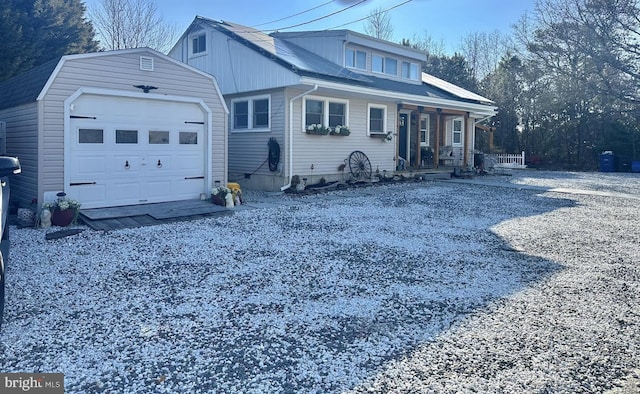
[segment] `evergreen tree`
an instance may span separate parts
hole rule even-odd
[[[96,51],[99,47],[94,39],[95,34],[92,24],[85,19],[85,4],[80,0],[4,0],[0,8],[0,51],[3,55],[0,59],[0,80],[4,80],[63,55]]]
[[[478,88],[476,80],[475,80],[466,60],[462,55],[457,53],[450,57],[445,55],[441,56],[436,56],[428,55],[427,61],[423,66],[423,71],[434,76],[471,91],[476,92]]]

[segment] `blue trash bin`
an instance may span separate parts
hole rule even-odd
[[[604,152],[604,153],[600,155],[600,172],[614,172],[616,171],[616,167],[615,156],[612,152]]]

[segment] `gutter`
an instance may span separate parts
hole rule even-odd
[[[482,122],[487,119],[491,118],[492,117],[496,115],[494,114],[492,115],[485,116],[484,118],[483,118],[479,120],[474,122],[474,126]]]
[[[431,97],[423,96],[419,96],[393,91],[384,91],[367,87],[346,84],[326,81],[322,80],[320,81],[316,78],[303,78],[303,83],[305,82],[309,84],[313,83],[329,89],[347,90],[352,93],[378,97],[395,100],[407,103],[415,103],[415,105],[423,105],[434,106],[463,111],[477,113],[483,115],[489,115],[493,116],[498,107],[493,105],[478,104]]]
[[[288,183],[280,188],[281,192],[291,187],[291,182],[293,174],[293,102],[296,100],[316,91],[318,88],[318,84],[314,84],[313,88],[294,97],[289,100],[289,129],[288,154],[289,158],[288,171]]]

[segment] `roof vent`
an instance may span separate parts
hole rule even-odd
[[[141,56],[140,59],[140,70],[147,71],[154,71],[154,59],[151,57],[147,57]]]

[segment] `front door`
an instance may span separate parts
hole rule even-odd
[[[398,153],[398,170],[404,170],[408,169],[409,165],[410,151],[409,153],[410,139],[410,115],[407,113],[400,113],[399,118],[399,130]]]

